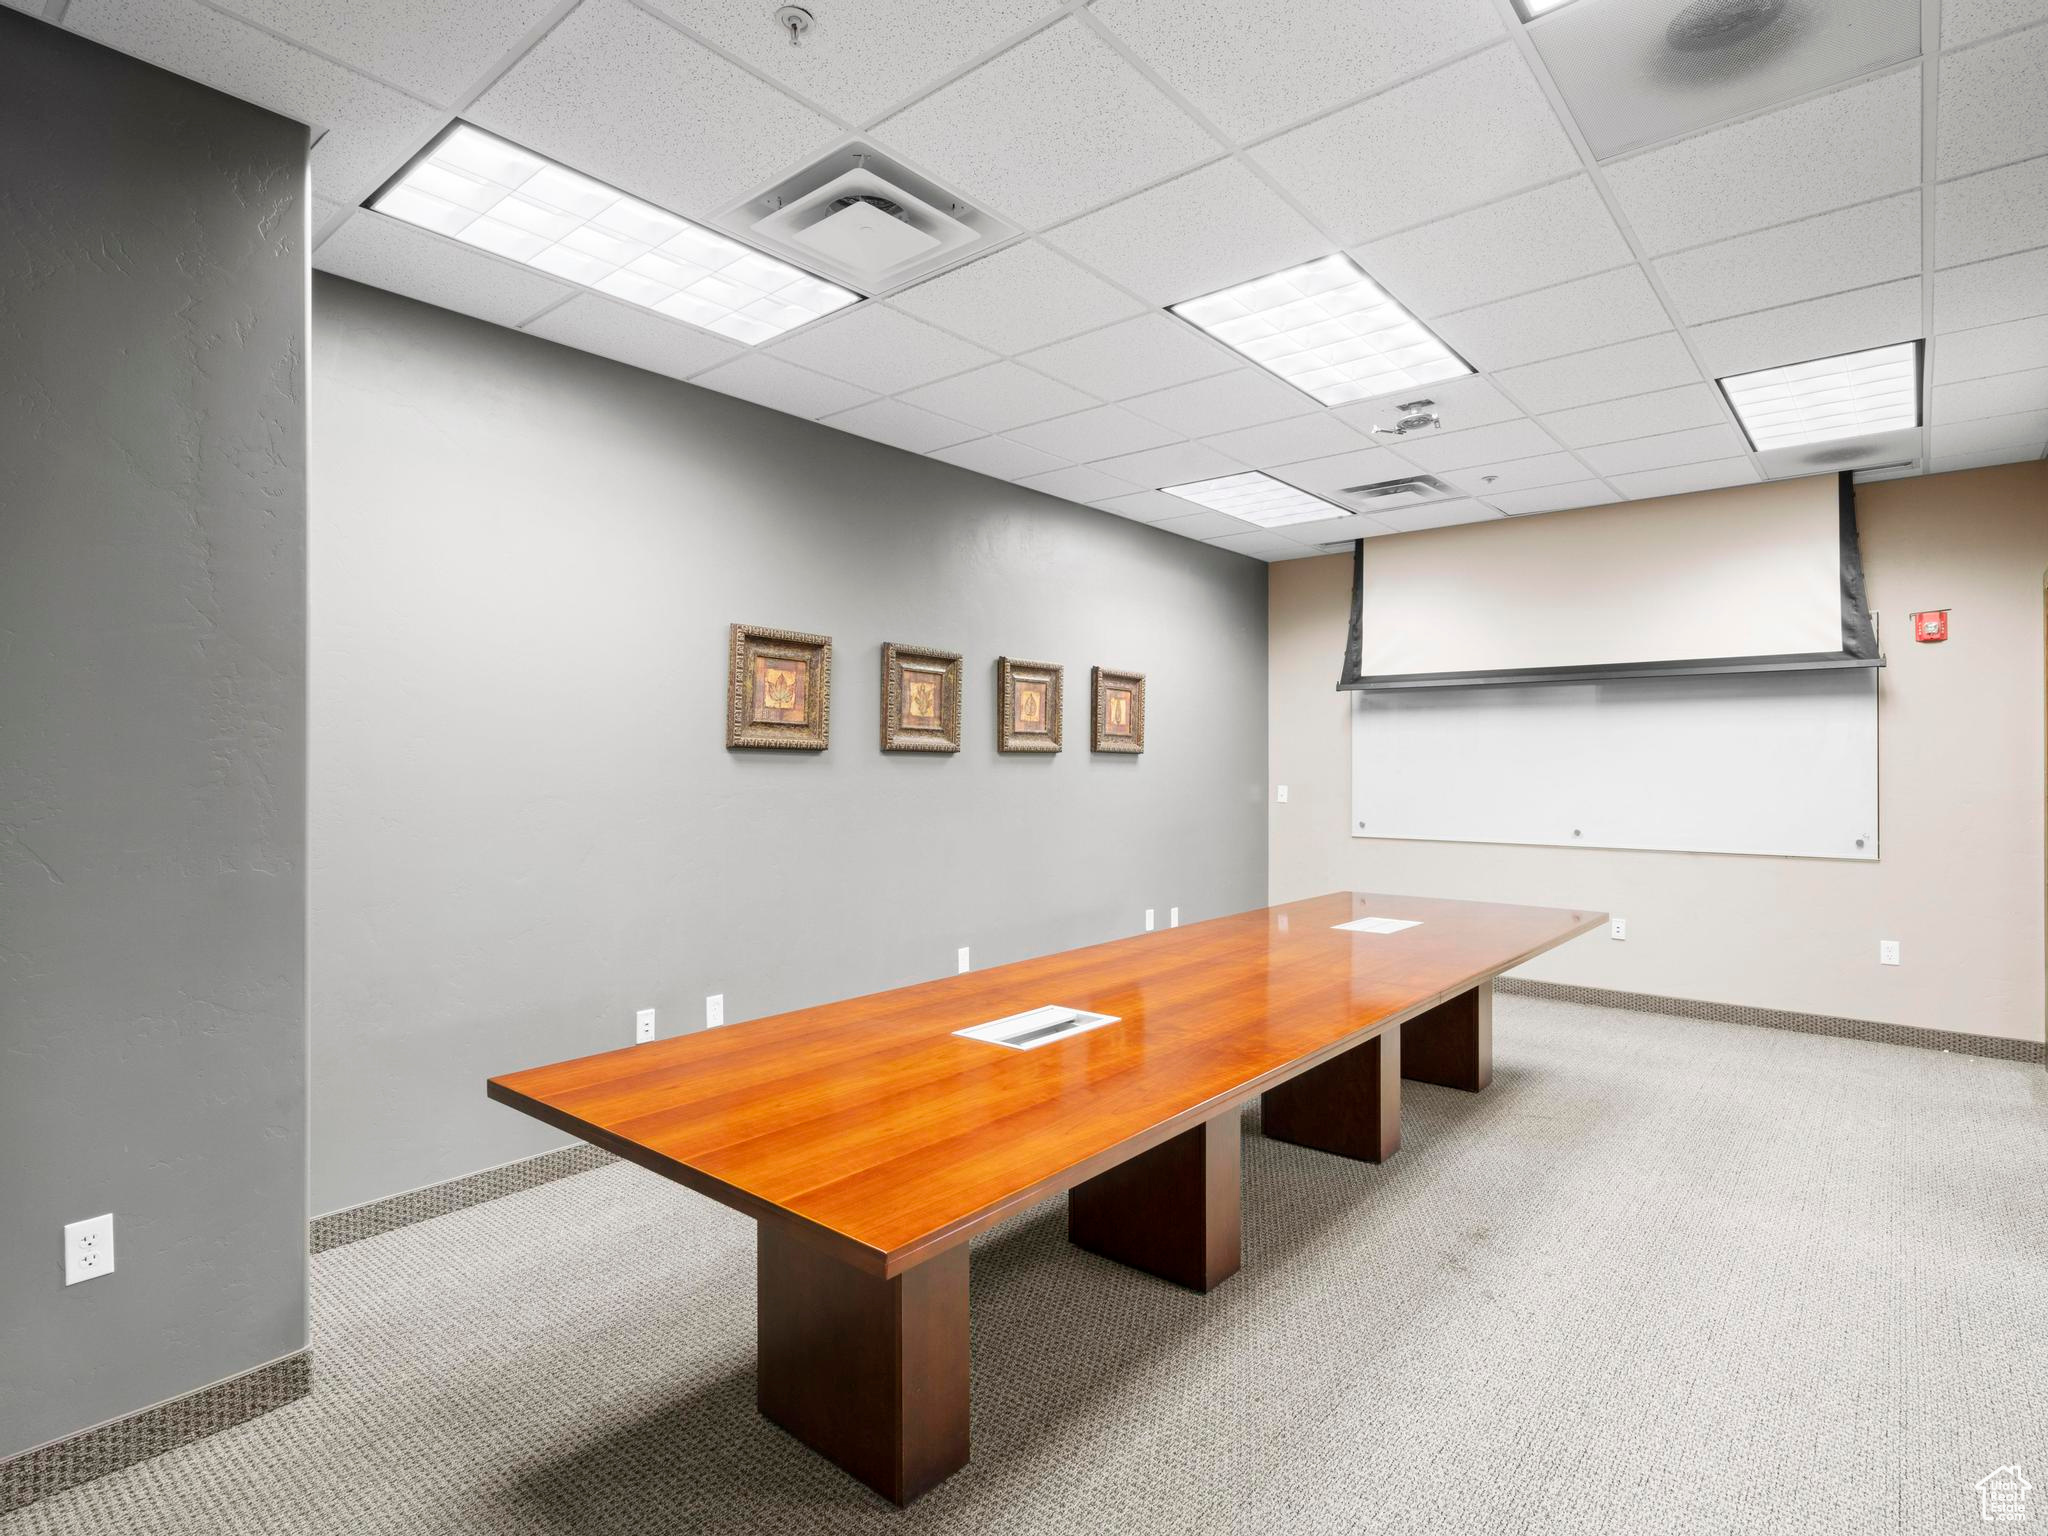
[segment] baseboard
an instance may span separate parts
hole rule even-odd
[[[311,1351],[302,1351],[150,1408],[0,1461],[0,1512],[19,1508],[238,1425],[306,1396],[311,1388]]]
[[[310,1249],[315,1254],[613,1163],[615,1155],[593,1146],[578,1144],[313,1218],[309,1228]]]
[[[1497,991],[1541,998],[1898,1045],[1990,1058],[2040,1064],[2045,1060],[2043,1043],[1741,1005],[1707,1002],[1505,976],[1495,981]]]

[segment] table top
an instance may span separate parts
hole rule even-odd
[[[869,1273],[895,1275],[1029,1203],[1066,1189],[1606,920],[1604,913],[1346,892],[1266,908],[491,1078],[488,1095],[764,1221],[773,1220]],[[952,1032],[1045,1004],[1116,1015],[1120,1021],[1025,1051],[959,1037]],[[1333,925],[1368,915],[1420,921],[1392,935],[1340,931]]]

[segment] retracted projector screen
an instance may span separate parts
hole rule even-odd
[[[1846,473],[1461,526],[1359,543],[1355,557],[1351,626],[1340,690],[1376,690],[1558,683],[1626,678],[1881,666],[1864,596],[1850,478]]]

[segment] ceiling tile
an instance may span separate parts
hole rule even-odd
[[[1933,310],[1937,333],[1970,329],[2048,312],[2048,249],[2040,249],[1934,273],[1933,282]]]
[[[1218,154],[1220,145],[1079,21],[1069,19],[1034,36],[880,124],[877,136],[970,199],[984,202],[1028,226],[1041,226],[1081,213]]]
[[[682,379],[745,354],[746,349],[712,334],[592,293],[578,293],[525,328],[532,334],[672,378]]]
[[[29,15],[38,17],[42,16],[44,0],[0,0],[0,5],[23,12]]]
[[[1102,399],[1117,400],[1232,371],[1241,365],[1231,354],[1184,322],[1166,315],[1150,314],[1022,355],[1020,361]]]
[[[1213,0],[1197,4],[1162,4],[1155,0],[1096,0],[1092,13],[1119,34],[1148,66],[1235,141],[1244,142],[1379,89],[1478,47],[1502,35],[1499,14],[1484,0],[1384,0],[1363,8],[1351,0]]]
[[[1275,533],[1255,530],[1210,538],[1203,541],[1215,547],[1263,561],[1304,558],[1313,553],[1304,546]]]
[[[1416,532],[1443,527],[1488,521],[1502,520],[1503,514],[1477,500],[1461,500],[1391,510],[1374,514],[1377,520],[1399,532]]]
[[[1930,419],[1937,425],[2026,412],[2048,411],[2048,366],[1993,376],[1935,385]]]
[[[1605,165],[1604,172],[1625,216],[1651,256],[1714,241],[1916,187],[1921,180],[1920,83],[1917,65]]]
[[[445,115],[408,96],[298,48],[192,0],[154,0],[144,5],[125,0],[74,0],[65,14],[65,25],[84,36],[300,122],[328,130],[311,153],[311,180],[322,196],[341,204],[354,204],[374,190],[445,121]]]
[[[1972,453],[1963,453],[1931,459],[1930,468],[1931,473],[1949,473],[2040,459],[2039,445],[2025,444],[2013,444]]]
[[[1506,515],[1530,515],[1619,502],[1620,497],[1600,480],[1583,480],[1530,490],[1501,493],[1489,492],[1486,499]]]
[[[1514,491],[1582,480],[1587,477],[1587,468],[1573,453],[1553,452],[1509,461],[1471,466],[1444,472],[1441,477],[1455,489],[1472,496],[1488,498]]]
[[[1250,467],[1263,469],[1272,465],[1360,450],[1369,446],[1362,435],[1330,413],[1319,413],[1290,418],[1208,438],[1208,446]]]
[[[1921,193],[1917,190],[1688,251],[1655,262],[1658,275],[1685,324],[1696,324],[1918,274],[1922,267]]]
[[[221,7],[337,61],[445,106],[455,104],[556,6],[556,0],[442,0],[426,6],[411,0],[222,0]]]
[[[1938,336],[1933,343],[1933,379],[1936,385],[2048,366],[2048,313],[2023,319]]]
[[[1545,97],[1513,44],[1504,44],[1395,88],[1270,141],[1251,152],[1254,159],[1345,245],[1359,244],[1472,207],[1577,171],[1581,163]]]
[[[1102,501],[1128,494],[1140,488],[1098,470],[1083,466],[1070,466],[1061,469],[1021,478],[1016,482],[1029,488],[1077,502]]]
[[[2048,27],[2034,27],[1945,56],[1941,61],[1938,98],[1938,177],[1944,180],[2048,153],[2048,112],[2042,108],[2048,97]]]
[[[913,452],[923,453],[957,444],[978,435],[975,429],[900,401],[883,399],[822,419],[822,424]]]
[[[1331,518],[1285,525],[1271,531],[1294,542],[1311,547],[1318,553],[1329,552],[1323,547],[1341,543],[1347,548],[1359,537],[1376,537],[1396,532],[1392,527],[1370,516],[1343,512],[1333,504]]]
[[[692,383],[791,414],[813,419],[841,411],[873,398],[868,391],[756,351],[693,378]]]
[[[989,432],[1003,432],[1029,423],[1087,408],[1095,402],[1081,393],[1012,362],[1002,361],[910,391],[905,398],[917,406],[975,425]]]
[[[1545,426],[1567,447],[1575,448],[1726,422],[1718,392],[1706,384],[1693,384],[1550,414],[1542,418]]]
[[[1390,426],[1399,414],[1395,408],[1406,398],[1423,392],[1433,403],[1447,430],[1456,431],[1520,417],[1524,413],[1510,401],[1486,377],[1475,375],[1422,386],[1409,386],[1387,397],[1338,408],[1328,414],[1354,427],[1362,436],[1370,437],[1376,426]]]
[[[685,216],[700,217],[744,193],[787,166],[819,152],[840,133],[836,124],[625,0],[583,0],[464,113],[470,122]]]
[[[1582,450],[1579,457],[1597,473],[1605,477],[1734,457],[1747,451],[1745,442],[1735,427],[1724,423],[1604,444]]]
[[[1253,525],[1223,513],[1205,509],[1198,509],[1183,517],[1159,521],[1152,525],[1162,530],[1201,540],[1253,532],[1265,532]]]
[[[1243,367],[1231,373],[1139,397],[1126,402],[1129,409],[1190,436],[1205,437],[1317,410],[1316,402],[1275,377]]]
[[[2048,0],[1946,0],[1942,7],[1941,44],[1943,48],[1958,48],[2020,26],[2048,20]]]
[[[1190,503],[1184,499],[1153,490],[1147,490],[1091,503],[1099,509],[1139,522],[1155,522],[1189,515]]]
[[[1936,461],[2011,447],[2027,447],[2037,455],[2048,441],[2048,411],[2036,411],[1936,425],[1932,428],[1932,451]]]
[[[1417,472],[1413,466],[1387,450],[1372,448],[1272,467],[1268,472],[1278,479],[1314,494],[1327,496],[1354,486],[1368,485],[1411,476]]]
[[[1660,468],[1610,477],[1611,483],[1629,499],[1643,499],[1758,482],[1759,476],[1747,456],[1666,468]]]
[[[317,233],[326,223],[344,211],[344,206],[315,195],[311,200],[312,208],[310,221],[312,229]]]
[[[1426,432],[1399,439],[1399,452],[1405,458],[1433,472],[1490,462],[1523,458],[1556,452],[1558,444],[1539,423],[1524,418],[1450,433]]]
[[[1020,428],[1011,434],[1015,440],[1076,463],[1135,452],[1178,440],[1179,433],[1118,407],[1108,406],[1086,410]]]
[[[1045,239],[1161,307],[1197,297],[1329,254],[1329,242],[1294,209],[1236,160],[1224,159],[1049,231]]]
[[[1672,332],[1590,350],[1499,373],[1497,382],[1531,411],[1545,413],[1699,381],[1700,374],[1678,334]]]
[[[1414,313],[1426,318],[1523,293],[1630,263],[1633,255],[1588,177],[1577,176],[1359,248],[1355,253],[1367,272]]]
[[[1199,443],[1183,442],[1103,461],[1091,466],[1143,487],[1166,487],[1242,473],[1245,465]]]
[[[349,219],[313,253],[315,268],[502,325],[515,326],[576,291],[544,275],[383,215],[362,211]]]
[[[1144,306],[1059,254],[1029,240],[952,270],[891,297],[891,305],[1007,356],[1053,342],[1141,312]]]
[[[776,356],[879,393],[896,393],[993,361],[992,354],[871,300],[811,324],[773,345]]]
[[[1008,480],[1014,480],[1064,467],[1058,457],[1004,438],[992,436],[934,452],[930,456],[980,473]]]
[[[1772,366],[1794,363],[1916,338],[1922,331],[1921,280],[1914,278],[1694,327],[1690,334],[1706,369],[1716,378]]]
[[[1668,329],[1671,321],[1640,268],[1632,266],[1439,318],[1433,324],[1442,338],[1478,368],[1501,370]]]
[[[1059,11],[1057,0],[977,0],[976,4],[948,7],[939,26],[925,0],[860,0],[857,9],[818,9],[816,22],[796,48],[770,19],[773,9],[754,0],[648,0],[655,8],[794,93],[855,123],[864,122],[951,74],[955,69],[1024,28]]]
[[[1936,267],[1948,267],[2048,245],[2048,156],[1941,184],[1936,190]]]

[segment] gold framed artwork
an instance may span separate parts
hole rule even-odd
[[[1023,661],[1001,656],[998,661],[998,749],[1005,753],[1056,753],[1062,750],[1062,666]]]
[[[1092,750],[1096,752],[1138,754],[1144,751],[1145,707],[1145,678],[1143,674],[1112,671],[1096,665],[1092,670]]]
[[[881,746],[884,751],[925,752],[958,752],[961,747],[961,657],[954,653],[886,643],[882,645],[882,695]]]
[[[730,629],[728,698],[726,747],[822,750],[828,746],[831,641],[828,637],[735,624]]]

